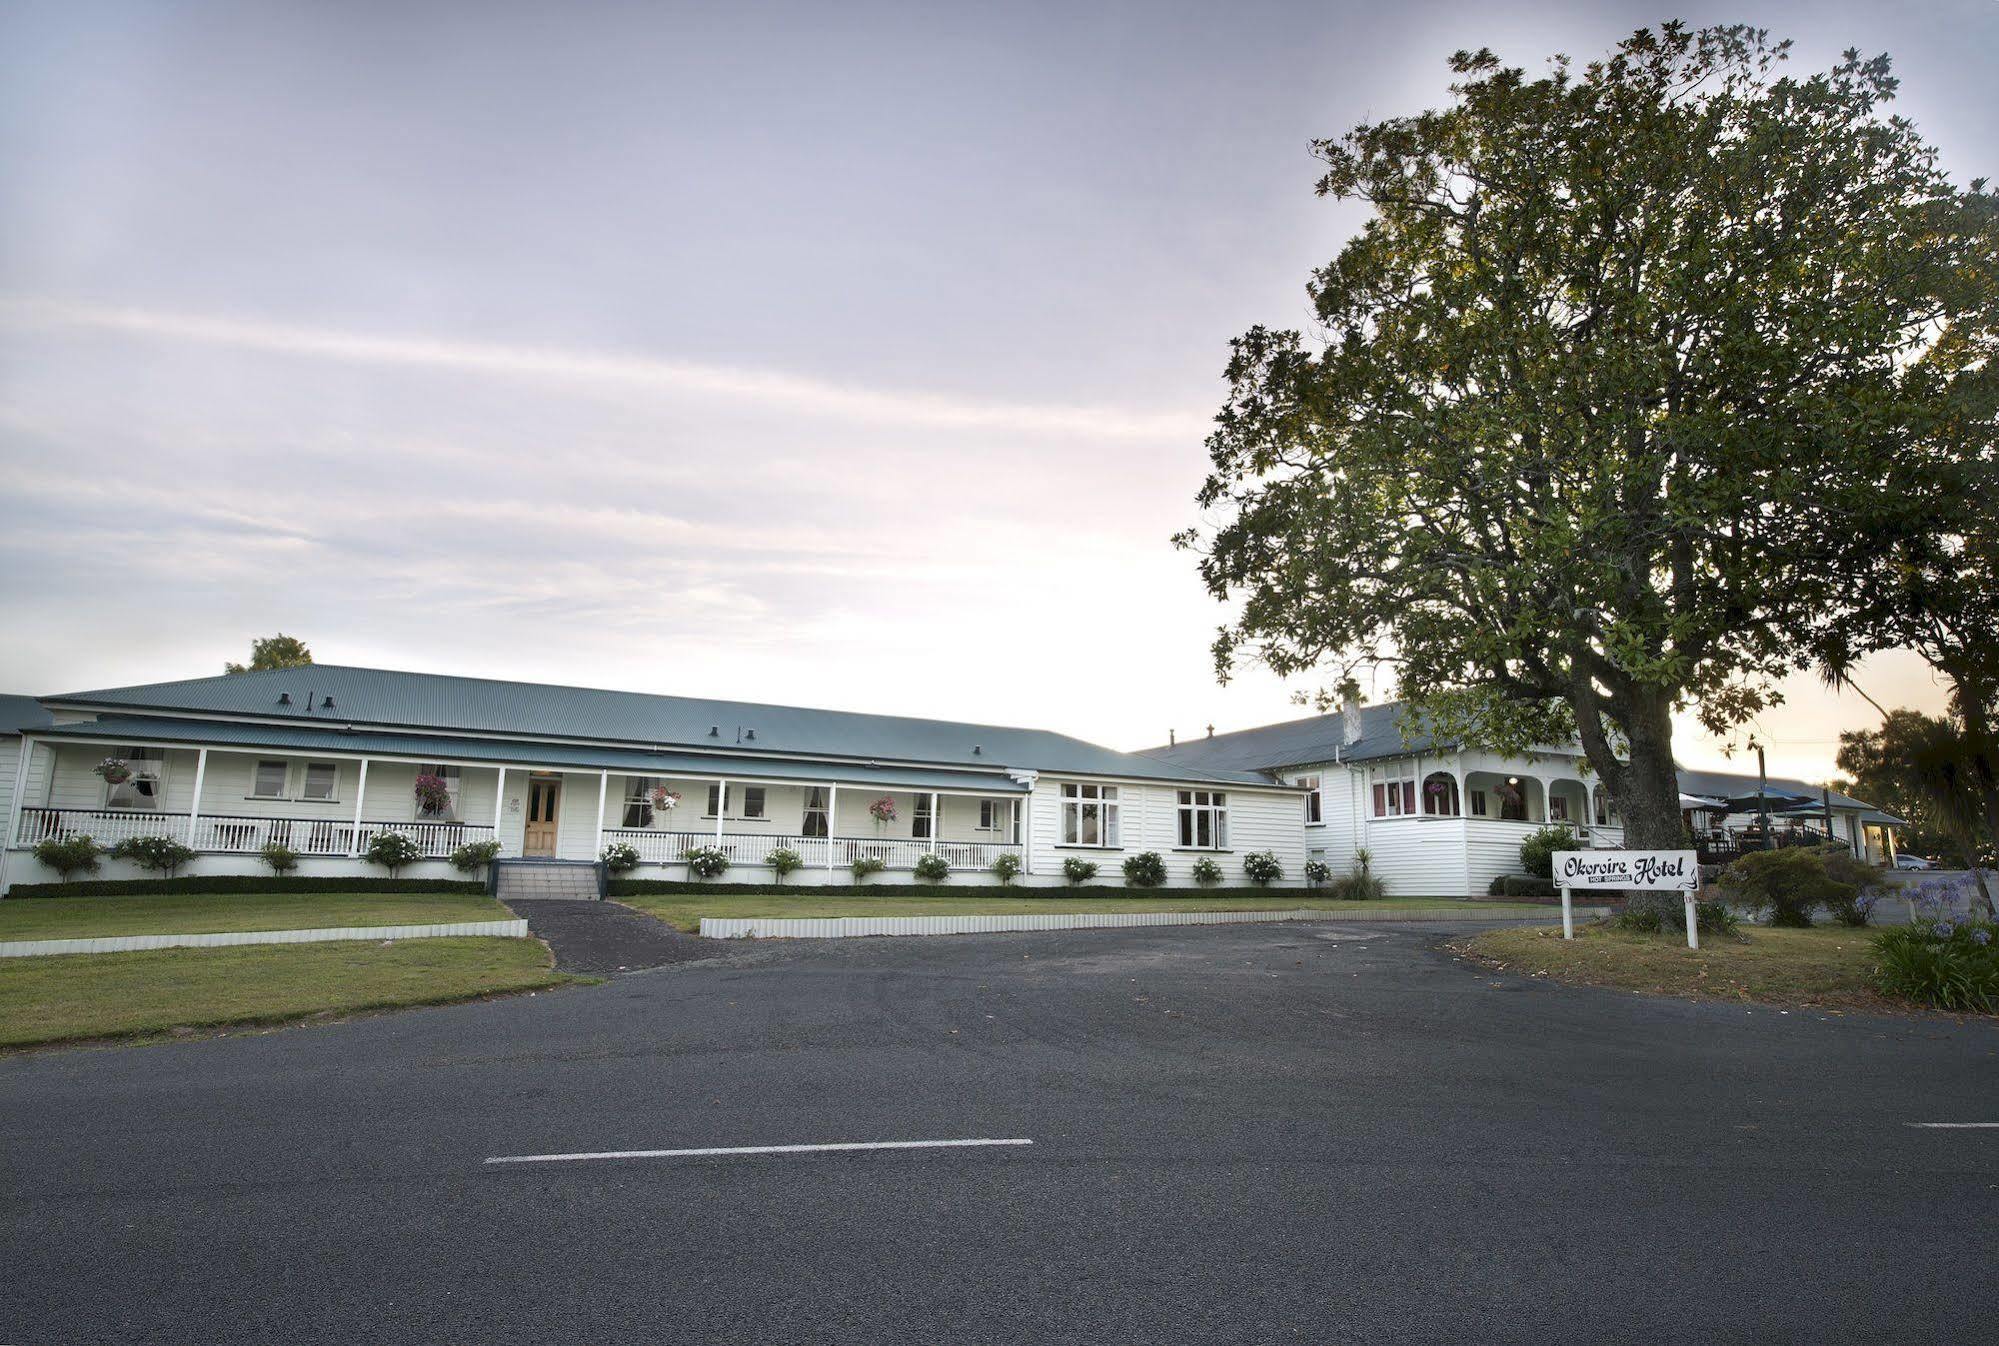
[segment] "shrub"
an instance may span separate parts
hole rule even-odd
[[[1755,911],[1770,910],[1772,926],[1809,928],[1811,907],[1821,903],[1834,906],[1855,900],[1859,892],[1857,885],[1839,881],[1828,872],[1826,857],[1816,849],[1793,847],[1747,853],[1730,864],[1721,875],[1718,885],[1731,899]]]
[[[1385,885],[1378,877],[1374,876],[1363,866],[1352,873],[1332,881],[1326,890],[1328,897],[1343,901],[1360,901],[1379,900],[1385,896]]]
[[[638,868],[643,857],[635,846],[629,843],[615,842],[605,846],[600,854],[600,858],[609,874],[617,875],[626,873]]]
[[[1122,864],[1122,872],[1127,885],[1137,887],[1160,887],[1167,881],[1167,870],[1163,858],[1158,852],[1146,851],[1129,856]]]
[[[1632,933],[1659,934],[1669,927],[1682,933],[1685,929],[1684,902],[1669,908],[1659,904],[1628,908],[1610,919],[1609,924],[1614,928]],[[1700,933],[1735,934],[1740,923],[1725,903],[1714,901],[1696,901],[1696,929]]]
[[[1309,886],[1318,887],[1330,881],[1332,874],[1331,867],[1324,860],[1312,859],[1305,863],[1303,872]]]
[[[148,870],[172,877],[177,869],[196,858],[198,853],[172,837],[157,835],[128,838],[116,844],[109,852],[112,858],[128,861]]]
[[[1551,880],[1527,874],[1502,874],[1495,877],[1488,886],[1488,895],[1503,897],[1554,897],[1558,890]]]
[[[772,869],[775,881],[780,883],[790,874],[802,868],[804,864],[803,858],[799,852],[790,848],[781,847],[772,849],[767,855],[766,862]]]
[[[1553,874],[1553,856],[1556,851],[1576,849],[1576,833],[1570,825],[1564,823],[1541,828],[1522,840],[1519,851],[1520,862],[1525,873],[1552,884]]]
[[[941,883],[948,879],[951,868],[948,862],[940,855],[929,853],[919,857],[913,866],[913,873],[916,879],[926,882]]]
[[[1006,852],[999,855],[990,867],[990,871],[1003,886],[1009,886],[1022,870],[1022,860],[1016,853]]]
[[[1076,856],[1068,856],[1063,860],[1062,871],[1068,882],[1073,885],[1084,883],[1096,877],[1099,871],[1099,865],[1095,862]]]
[[[1243,859],[1244,875],[1259,886],[1267,886],[1283,877],[1283,867],[1273,851],[1267,851],[1247,853]]]
[[[1999,929],[1986,922],[1920,919],[1911,926],[1886,930],[1874,937],[1878,958],[1874,984],[1884,993],[1946,1010],[1991,1013],[1999,1010]]]
[[[380,831],[372,836],[363,854],[368,861],[385,867],[393,879],[403,867],[425,858],[423,848],[412,838],[402,833],[393,831]]]
[[[501,845],[495,838],[482,841],[467,843],[455,849],[449,858],[451,864],[461,872],[474,873],[491,864],[499,857]]]
[[[854,857],[849,867],[856,885],[864,885],[867,878],[886,869],[886,863],[878,857],[866,855]]]
[[[56,872],[61,881],[67,882],[71,875],[78,872],[95,873],[99,870],[102,848],[87,834],[45,839],[34,847],[33,854],[40,863]]]
[[[279,842],[273,841],[265,844],[260,851],[260,857],[275,875],[282,875],[297,869],[301,858],[297,851]]]
[[[1885,871],[1856,857],[1845,843],[1829,842],[1810,849],[1822,858],[1829,878],[1854,889],[1850,895],[1843,893],[1826,899],[1827,905],[1837,923],[1854,928],[1866,927],[1874,903],[1885,889]]]
[[[1211,887],[1221,882],[1223,877],[1221,866],[1213,859],[1208,857],[1201,857],[1192,865],[1191,874],[1196,883],[1204,887]]]
[[[726,852],[714,846],[693,847],[683,852],[682,857],[687,866],[691,877],[706,880],[712,880],[718,877],[730,867],[730,858]]]

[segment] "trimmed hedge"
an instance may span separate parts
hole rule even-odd
[[[607,889],[611,897],[652,893],[700,895],[781,895],[805,898],[822,895],[906,896],[948,898],[1064,898],[1082,893],[1108,897],[1157,896],[1171,900],[1264,899],[1289,894],[1308,900],[1326,895],[1306,887],[1166,888],[1135,890],[1120,884],[1092,884],[1048,886],[900,883],[830,884],[712,883],[612,878]]]
[[[103,880],[14,885],[6,899],[189,894],[227,894],[414,893],[487,893],[487,884],[482,881],[319,876],[297,877],[234,874],[209,876],[186,876],[169,879]]]
[[[1488,896],[1506,898],[1530,898],[1558,896],[1558,888],[1548,879],[1530,875],[1512,874],[1501,874],[1494,878],[1488,888]]]

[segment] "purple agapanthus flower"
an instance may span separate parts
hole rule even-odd
[[[1970,935],[1973,942],[1981,946],[1989,945],[1993,936],[1990,929],[1981,927],[1971,930]]]

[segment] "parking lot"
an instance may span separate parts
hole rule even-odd
[[[1999,1027],[1932,1017],[1880,1019],[1651,999],[1498,975],[1452,959],[1437,928],[1319,924],[717,946],[712,957],[529,997],[152,1047],[47,1052],[0,1061],[5,1261],[0,1341],[1252,1341],[1971,1340],[1989,1332],[1988,1253],[1999,1180],[1999,1129],[1954,1125],[1999,1121]],[[978,1140],[1032,1143],[830,1150],[770,1147]]]

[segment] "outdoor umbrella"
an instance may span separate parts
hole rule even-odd
[[[1749,813],[1767,810],[1774,813],[1803,804],[1814,802],[1810,796],[1761,786],[1757,791],[1727,798],[1724,802],[1730,813]]]
[[[1684,812],[1693,811],[1720,812],[1726,807],[1719,799],[1691,795],[1683,792],[1679,796],[1679,809]]]

